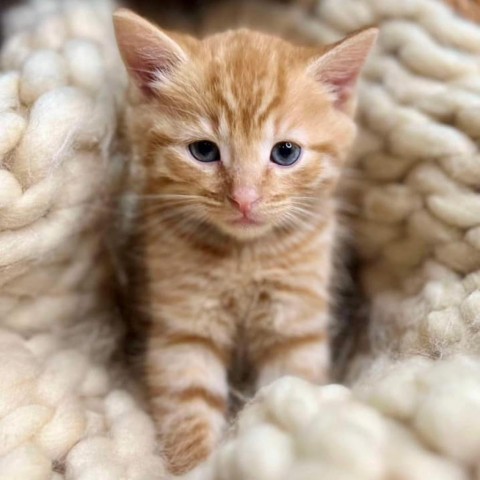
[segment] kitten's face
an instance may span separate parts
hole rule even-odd
[[[146,194],[165,200],[184,222],[213,224],[221,231],[240,239],[256,238],[274,229],[302,228],[313,225],[322,217],[322,206],[331,194],[340,173],[342,161],[354,136],[354,125],[351,119],[352,103],[350,91],[358,73],[358,66],[353,73],[335,72],[331,62],[326,62],[322,71],[335,77],[330,84],[318,81],[322,73],[314,62],[320,55],[310,49],[294,47],[278,39],[249,31],[226,32],[200,41],[178,35],[166,37],[160,30],[155,50],[148,58],[139,56],[140,49],[124,52],[132,42],[132,30],[126,33],[117,21],[117,37],[126,63],[143,92],[138,111],[139,122],[144,134],[142,155],[146,161],[148,181]],[[373,38],[370,33],[367,44],[371,45]]]

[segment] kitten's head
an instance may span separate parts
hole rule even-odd
[[[274,37],[245,30],[230,31],[199,40],[177,33],[167,33],[129,11],[119,10],[114,18],[119,48],[134,85],[139,101],[131,113],[131,131],[147,171],[146,195],[158,197],[183,222],[205,222],[238,239],[255,238],[276,229],[302,228],[322,218],[322,211],[339,177],[343,161],[355,134],[353,115],[355,100],[354,92],[359,73],[376,38],[376,29],[365,30],[334,45],[322,48],[298,47]]]

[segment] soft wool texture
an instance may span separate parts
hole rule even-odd
[[[12,12],[5,20],[9,36],[1,52],[0,98],[0,479],[11,480],[154,478],[162,472],[162,462],[154,455],[154,426],[126,392],[117,390],[113,367],[106,367],[121,332],[115,323],[110,290],[112,271],[102,232],[111,214],[110,200],[118,182],[121,160],[114,147],[117,116],[125,80],[110,30],[111,5],[107,2],[34,1]]]
[[[350,389],[339,386],[317,387],[295,379],[284,379],[261,392],[255,401],[243,411],[229,438],[208,463],[185,477],[191,479],[311,480],[316,479],[480,479],[480,387],[479,332],[480,211],[476,188],[480,180],[478,141],[480,134],[480,28],[456,17],[441,2],[430,0],[323,0],[318,9],[318,35],[329,41],[355,29],[377,22],[383,27],[378,48],[366,72],[360,103],[361,135],[354,155],[358,167],[352,187],[357,242],[362,258],[362,281],[372,305],[367,349],[353,361],[349,374]],[[111,269],[100,226],[105,225],[121,159],[115,140],[116,119],[122,106],[123,79],[110,30],[110,3],[33,0],[7,17],[8,39],[1,51],[0,91],[0,479],[142,480],[164,478],[161,461],[155,453],[153,424],[131,394],[118,388],[116,369],[108,362],[119,335],[108,291]]]

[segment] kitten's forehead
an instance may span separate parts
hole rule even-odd
[[[163,105],[172,105],[170,112],[182,121],[182,131],[174,133],[179,139],[182,135],[186,142],[196,138],[206,138],[226,146],[232,158],[253,159],[258,155],[258,147],[265,151],[263,157],[267,158],[273,143],[287,139],[305,144],[312,130],[316,131],[315,136],[320,143],[322,134],[317,127],[320,118],[332,127],[330,98],[319,86],[317,81],[307,73],[311,52],[307,49],[296,47],[278,38],[246,30],[237,30],[212,36],[196,44],[191,53],[191,61],[186,63],[173,83],[165,85],[164,95],[159,98]]]
[[[260,131],[271,120],[270,115],[279,105],[285,93],[288,58],[291,48],[285,43],[272,37],[248,31],[234,31],[215,36],[205,41],[205,45],[209,52],[211,61],[207,64],[205,73],[206,87],[211,105],[217,116],[219,130],[227,128],[232,133],[241,133],[251,136]]]

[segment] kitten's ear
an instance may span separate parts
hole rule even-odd
[[[339,109],[349,114],[353,114],[354,104],[354,94],[359,75],[378,36],[378,28],[369,28],[358,33],[354,34],[335,44],[325,53],[324,53],[309,66],[309,71],[315,78],[329,89],[335,96],[335,106]]]
[[[139,88],[147,95],[153,95],[153,85],[164,77],[178,64],[186,60],[187,55],[178,43],[160,29],[146,20],[127,9],[118,9],[113,16],[115,33],[120,53],[129,73]]]

